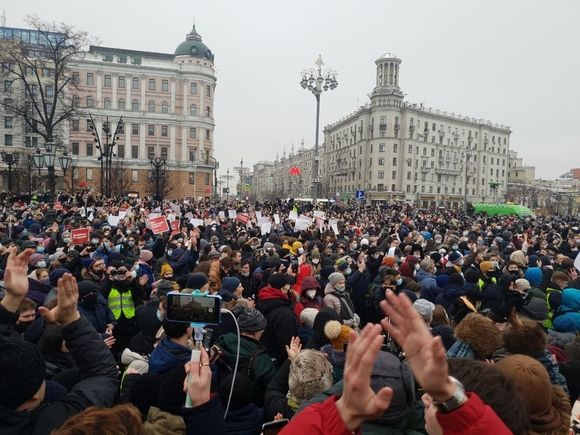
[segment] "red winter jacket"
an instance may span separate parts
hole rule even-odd
[[[491,407],[487,405],[474,393],[468,393],[469,400],[463,406],[447,414],[437,413],[437,419],[442,428],[445,435],[486,435],[490,434],[499,435],[511,435],[512,433],[494,412]],[[291,435],[318,434],[349,435],[353,433],[347,429],[342,420],[335,405],[336,396],[332,396],[324,402],[311,405],[293,417],[289,424],[279,433],[283,435]],[[360,434],[360,427],[354,433]]]

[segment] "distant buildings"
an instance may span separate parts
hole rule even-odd
[[[138,192],[142,195],[154,193],[150,160],[156,157],[165,160],[169,197],[200,196],[212,196],[215,188],[215,174],[218,164],[214,157],[214,96],[216,85],[214,57],[194,27],[172,53],[161,53],[95,46],[76,58],[69,66],[76,87],[71,92],[72,103],[80,108],[80,115],[73,118],[61,139],[74,163],[74,187],[99,189],[100,171],[99,151],[94,140],[89,115],[95,120],[95,130],[101,134],[103,123],[108,120],[114,126],[122,115],[125,129],[119,135],[113,161],[125,181],[123,190]],[[41,138],[27,131],[21,123],[6,114],[0,128],[0,149],[30,155],[41,144]],[[17,39],[31,43],[34,31],[2,27],[0,33],[1,37]],[[41,177],[33,188],[41,188]]]
[[[404,101],[404,95],[399,85],[401,60],[396,55],[386,54],[376,60],[376,81],[369,103],[356,109],[352,114],[324,128],[324,141],[320,154],[323,197],[337,199],[352,199],[357,190],[364,190],[366,199],[372,201],[399,200],[416,203],[422,206],[441,206],[456,208],[463,204],[466,195],[469,202],[503,200],[507,188],[510,128],[479,119],[429,108]],[[272,165],[264,165],[264,177],[273,174],[272,192],[255,192],[259,198],[270,195],[289,196],[310,196],[312,176],[309,172],[313,158],[311,151],[305,150],[276,160]],[[295,165],[302,170],[302,178],[293,177],[287,170]]]

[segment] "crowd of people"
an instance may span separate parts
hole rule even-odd
[[[580,434],[580,218],[489,216],[442,209],[419,209],[407,204],[301,203],[290,200],[260,203],[183,199],[178,201],[125,198],[109,199],[87,193],[61,196],[54,202],[15,196],[4,197],[0,217],[0,434],[258,434],[262,433],[303,434]],[[179,293],[198,298],[220,296],[221,319],[201,327],[173,318],[168,301]]]

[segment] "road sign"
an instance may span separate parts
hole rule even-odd
[[[356,190],[355,193],[355,199],[365,199],[365,191],[363,190]]]

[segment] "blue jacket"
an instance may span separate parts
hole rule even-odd
[[[99,334],[105,333],[107,324],[115,323],[115,319],[104,297],[99,293],[97,303],[94,307],[87,306],[79,302],[78,307],[79,313],[89,321]]]
[[[423,269],[419,269],[415,277],[417,281],[421,286],[421,297],[430,301],[434,303],[437,295],[441,293],[442,289],[437,285],[436,279],[434,274],[428,272]]]
[[[187,348],[173,342],[165,336],[153,351],[149,358],[149,373],[164,373],[181,364],[184,364],[190,361],[191,357],[191,351]]]
[[[558,310],[558,316],[566,316],[571,318],[575,321],[576,327],[576,332],[580,331],[580,289],[568,288],[562,291],[562,302]]]

